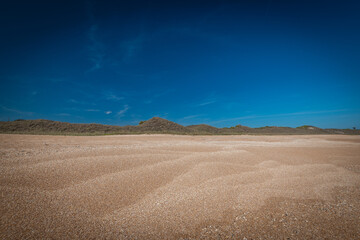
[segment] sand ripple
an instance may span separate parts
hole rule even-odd
[[[353,239],[360,235],[360,139],[356,136],[184,136],[158,135],[86,137],[0,135],[0,162],[1,216],[0,239],[28,238],[79,239],[99,238],[116,239],[217,239],[285,238],[305,239],[314,238]]]

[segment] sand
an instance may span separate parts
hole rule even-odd
[[[103,136],[90,137],[76,136],[41,136],[0,134],[0,163],[1,214],[0,239],[38,239],[42,238],[63,239],[256,239],[358,239],[360,235],[360,137],[327,135],[317,136],[187,136],[153,135]]]

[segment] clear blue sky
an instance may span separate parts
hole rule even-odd
[[[115,1],[16,1],[2,1],[0,8],[1,37],[0,42],[0,120],[29,119],[47,119],[80,123],[98,123],[120,125],[136,124],[140,121],[157,116],[185,125],[204,123],[219,127],[241,124],[253,127],[269,125],[296,126],[307,124],[327,128],[331,127],[340,128],[360,127],[360,1],[305,1],[272,0],[264,1]]]

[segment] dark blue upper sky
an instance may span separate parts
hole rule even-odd
[[[0,8],[1,37],[0,42],[0,120],[29,119],[39,118],[73,122],[113,124],[117,125],[136,124],[140,121],[159,116],[185,125],[204,123],[220,127],[240,124],[255,127],[268,125],[297,126],[307,124],[323,127],[347,128],[360,126],[360,1],[305,1],[271,0],[263,1],[87,1],[2,1]]]

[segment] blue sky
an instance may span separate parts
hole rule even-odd
[[[98,123],[118,125],[134,125],[141,121],[157,116],[186,125],[204,123],[219,127],[232,126],[239,124],[255,127],[273,125],[294,127],[306,124],[327,128],[341,128],[360,127],[360,3],[356,1],[116,1],[14,1],[3,3],[0,12],[0,22],[2,33],[0,40],[0,121],[19,119],[47,119],[79,123]]]

